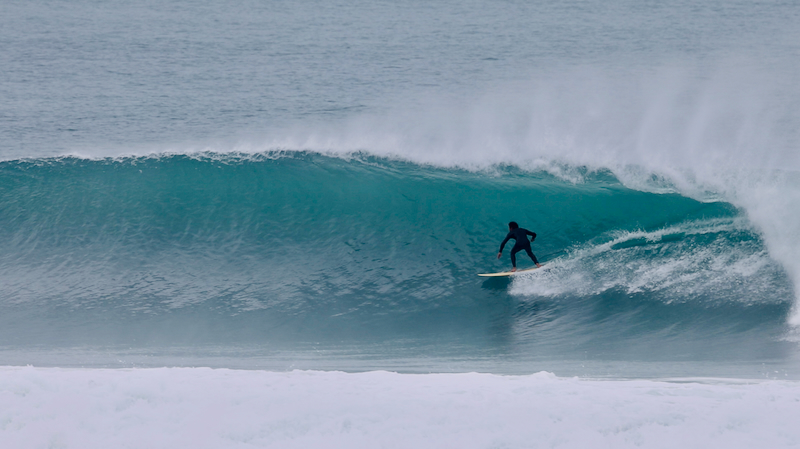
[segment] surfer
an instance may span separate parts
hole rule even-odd
[[[515,272],[517,270],[516,265],[516,259],[515,254],[524,249],[537,267],[542,267],[532,252],[530,243],[527,238],[529,234],[531,237],[531,242],[535,240],[537,234],[520,227],[516,222],[512,221],[508,224],[509,232],[501,244],[497,257],[498,259],[502,256],[502,252],[505,245],[510,239],[515,239],[516,243],[511,250],[510,255],[513,268],[512,268],[511,272]]]

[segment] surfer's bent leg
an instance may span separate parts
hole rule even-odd
[[[539,265],[539,263],[537,259],[533,253],[530,247],[531,246],[527,247],[526,246],[525,250],[535,264]]]
[[[519,251],[524,249],[515,245],[512,249],[510,253],[511,263],[512,261],[512,267],[516,268],[516,258],[515,254]]]

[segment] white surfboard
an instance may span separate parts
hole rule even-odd
[[[510,272],[488,273],[478,274],[478,276],[489,277],[499,277],[516,275],[517,274],[529,272],[537,269],[540,267],[535,267],[531,268],[522,270],[518,270],[515,272]]]

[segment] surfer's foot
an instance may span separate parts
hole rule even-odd
[[[537,265],[536,263],[537,268],[541,268],[542,266],[542,265],[537,263]]]
[[[514,266],[511,270],[511,272],[513,272],[517,271],[517,268],[515,267]]]

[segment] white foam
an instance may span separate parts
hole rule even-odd
[[[725,382],[600,381],[558,377],[544,372],[526,376],[502,376],[477,373],[410,375],[382,372],[353,373],[308,371],[276,372],[174,368],[117,370],[0,367],[0,447],[7,448],[239,448],[252,447],[275,448],[529,448],[547,447],[570,448],[782,448],[800,444],[800,429],[795,422],[800,410],[800,384],[791,381]]]
[[[792,291],[782,291],[773,283],[777,267],[757,242],[731,242],[724,237],[733,232],[751,232],[749,225],[742,219],[714,219],[693,221],[654,231],[619,232],[605,243],[597,244],[589,243],[571,250],[565,255],[547,263],[547,269],[515,277],[509,290],[512,294],[556,297],[563,294],[596,295],[611,289],[620,289],[629,294],[644,292],[659,293],[660,300],[666,302],[705,301],[763,303],[772,301],[781,302],[791,297]],[[694,238],[704,238],[703,244],[694,243]],[[677,235],[679,239],[669,239],[670,235]]]

